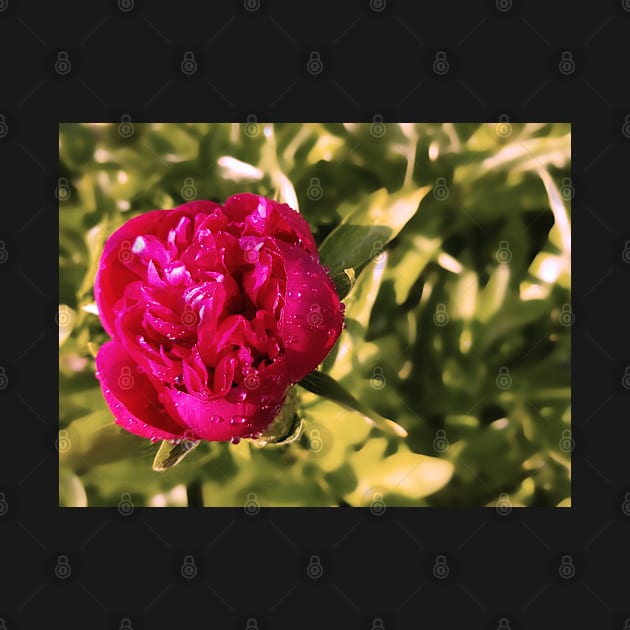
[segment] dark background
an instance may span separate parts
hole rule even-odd
[[[3,429],[0,484],[0,627],[121,628],[321,628],[490,628],[627,627],[630,547],[630,475],[627,452],[630,385],[623,377],[630,362],[627,304],[622,291],[630,273],[630,256],[622,257],[630,232],[626,195],[630,145],[630,84],[630,2],[498,2],[441,3],[417,13],[416,3],[388,0],[307,3],[253,0],[212,5],[183,1],[168,3],[133,0],[40,3],[0,0],[0,168],[3,196],[0,227],[3,336],[0,346],[0,418]],[[57,508],[57,197],[58,121],[107,121],[228,120],[372,120],[377,113],[387,120],[433,121],[564,120],[573,122],[573,313],[573,509],[514,509],[505,517],[493,509],[390,509],[379,517],[366,510],[264,510],[253,516],[240,509],[135,510],[126,516],[115,509],[77,510]],[[186,555],[193,556],[197,573],[190,580],[180,571]],[[434,73],[436,54],[445,53],[447,73]],[[444,580],[432,569],[441,555],[449,568]],[[306,571],[313,556],[319,556],[321,569],[313,579]],[[183,72],[182,60],[193,52],[194,73]],[[313,52],[319,53],[319,74],[308,73]],[[59,570],[61,556],[66,556],[68,571]]]

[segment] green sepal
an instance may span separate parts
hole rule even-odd
[[[254,446],[261,447],[272,445],[276,446],[289,444],[296,441],[301,436],[304,426],[304,422],[299,413],[299,400],[298,393],[294,385],[288,390],[284,404],[280,412],[259,437],[253,440]]]
[[[177,465],[191,452],[199,445],[200,440],[185,439],[180,442],[174,443],[168,440],[162,441],[154,459],[153,466],[153,470],[159,472],[163,472]]]
[[[332,276],[332,280],[335,286],[336,292],[340,300],[343,300],[348,294],[354,285],[356,279],[355,268],[350,267]]]

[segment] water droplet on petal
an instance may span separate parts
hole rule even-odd
[[[233,416],[230,421],[230,424],[235,425],[241,425],[245,423],[246,422],[246,418],[242,416]]]
[[[156,437],[151,437],[150,440],[151,443],[154,444],[158,442],[158,438]]]
[[[236,436],[233,436],[230,440],[231,443],[235,445],[240,443],[240,437]]]
[[[223,422],[223,418],[221,416],[217,415],[213,415],[210,417],[210,421],[212,422],[219,423]]]

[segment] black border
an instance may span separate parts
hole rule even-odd
[[[629,359],[628,309],[622,298],[630,269],[621,255],[630,235],[626,202],[630,136],[622,126],[630,112],[629,58],[630,5],[623,1],[529,5],[519,0],[431,5],[421,15],[411,1],[291,3],[285,0],[205,5],[134,0],[128,12],[118,2],[29,4],[15,0],[0,0],[0,122],[0,156],[4,202],[0,234],[9,258],[1,265],[4,335],[0,355],[9,383],[0,393],[4,435],[0,488],[6,501],[0,515],[2,549],[0,615],[8,629],[34,627],[38,619],[62,627],[120,627],[124,617],[134,629],[180,625],[245,628],[250,617],[262,628],[341,626],[372,629],[378,616],[386,627],[498,627],[504,617],[512,628],[602,627],[622,630],[630,612],[624,575],[630,558],[628,539],[629,515],[622,508],[630,486],[627,452],[629,392],[621,384]],[[573,508],[569,510],[515,510],[502,519],[492,509],[392,510],[382,519],[365,510],[263,510],[253,519],[239,509],[137,510],[125,518],[113,510],[64,510],[57,508],[57,336],[54,317],[57,307],[57,124],[62,121],[93,120],[119,121],[123,114],[145,121],[183,120],[326,120],[436,120],[570,120],[573,124],[573,303],[576,319],[573,329]],[[199,569],[193,581],[181,577],[183,555],[195,555]],[[447,579],[438,580],[432,570],[437,555],[445,555],[451,569]],[[192,50],[199,65],[193,75],[182,74],[180,65],[184,52]],[[310,580],[305,568],[314,554],[322,559],[323,577]],[[64,580],[54,571],[60,555],[67,555],[72,574]],[[437,52],[444,51],[450,66],[445,74],[432,72]],[[72,68],[63,76],[54,70],[61,51],[67,52]],[[321,72],[309,75],[306,65],[313,51],[320,52]],[[575,65],[568,75],[559,70],[563,52],[570,51]],[[558,570],[564,556],[571,556],[575,571],[563,577]]]

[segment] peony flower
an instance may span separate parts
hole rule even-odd
[[[126,222],[107,240],[96,276],[95,296],[101,321],[112,340],[102,345],[96,358],[97,374],[106,401],[117,423],[128,431],[151,440],[198,440],[221,441],[260,436],[280,412],[289,388],[313,370],[327,356],[340,334],[343,321],[342,308],[333,284],[319,260],[316,244],[304,218],[288,206],[253,194],[245,193],[232,196],[222,206],[209,201],[194,201],[169,210],[150,211]]]

